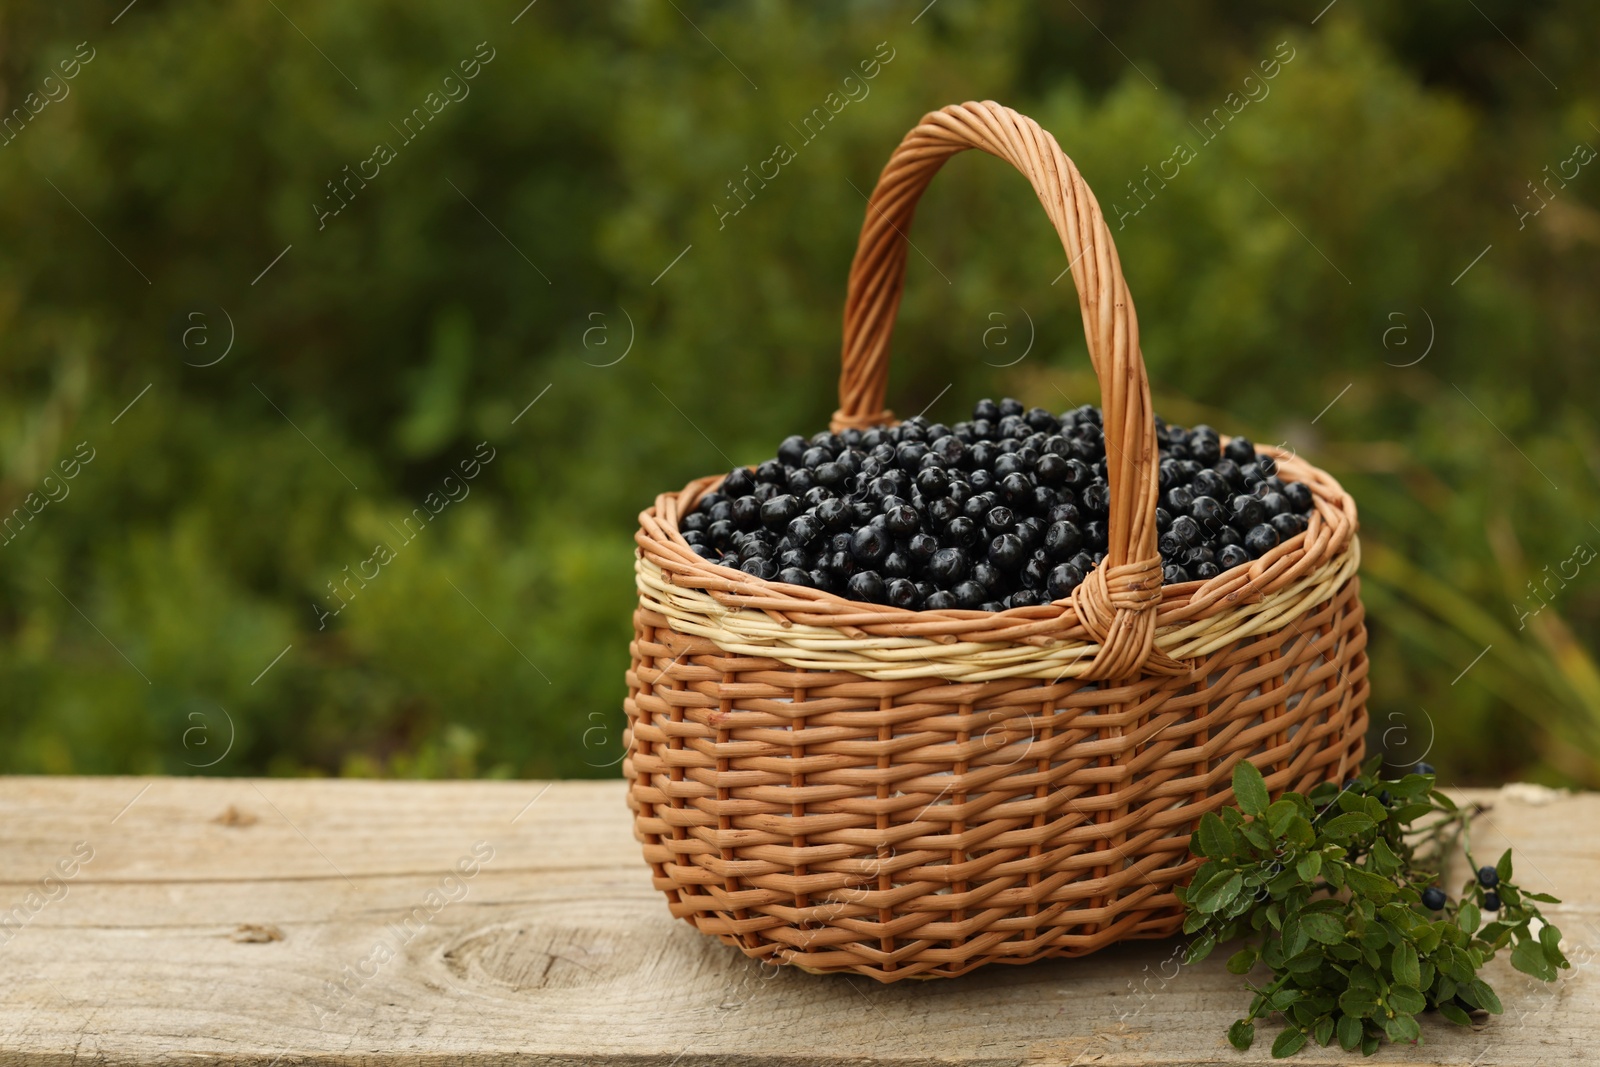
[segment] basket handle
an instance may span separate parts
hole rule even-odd
[[[947,158],[975,147],[1009,162],[1029,179],[1062,241],[1077,290],[1088,350],[1101,390],[1110,497],[1107,556],[1066,602],[1101,646],[1085,678],[1118,680],[1145,671],[1167,674],[1187,673],[1187,668],[1154,649],[1155,612],[1161,600],[1162,564],[1156,545],[1155,511],[1158,499],[1155,434],[1148,379],[1139,348],[1136,317],[1110,232],[1094,197],[1054,137],[1029,118],[990,100],[949,106],[926,115],[893,152],[871,196],[850,273],[845,311],[839,409],[831,420],[834,431],[893,422],[893,415],[884,407],[890,339],[903,290],[908,232],[919,198]]]

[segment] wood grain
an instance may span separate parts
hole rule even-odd
[[[1190,969],[1176,964],[1177,941],[1122,945],[1088,958],[986,969],[959,979],[880,986],[861,979],[763,968],[670,918],[630,835],[622,783],[398,783],[224,779],[0,778],[0,1064],[132,1063],[311,1064],[1030,1064],[1171,1065],[1267,1062],[1266,1041],[1246,1056],[1233,1052],[1222,1035],[1247,998],[1218,955]],[[1558,797],[1515,786],[1488,799],[1495,807],[1477,827],[1477,851],[1491,858],[1513,841],[1520,882],[1564,897],[1553,909],[1578,970],[1548,988],[1497,964],[1490,974],[1508,1010],[1477,1032],[1428,1019],[1421,1047],[1385,1047],[1384,1062],[1473,1065],[1590,1063],[1600,992],[1589,957],[1600,945],[1600,796]],[[1310,1050],[1300,1063],[1346,1062],[1337,1050]]]

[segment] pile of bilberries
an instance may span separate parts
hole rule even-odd
[[[973,609],[996,611],[1064,599],[1106,554],[1109,492],[1101,411],[1089,404],[1058,416],[1011,399],[979,401],[970,420],[948,426],[916,417],[896,426],[788,437],[773,458],[753,469],[736,468],[680,522],[681,534],[701,557],[761,578],[825,590],[848,598],[916,610]],[[1170,426],[1158,418],[1160,505],[1155,515],[1166,584],[1208,579],[1265,553],[1306,528],[1314,497],[1305,484],[1280,480],[1274,461],[1240,436],[1224,444],[1210,426]]]

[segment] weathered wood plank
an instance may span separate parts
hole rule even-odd
[[[342,781],[0,778],[0,1063],[451,1064],[600,1063],[1197,1064],[1265,1062],[1265,1047],[1241,1057],[1222,1038],[1245,998],[1218,956],[1189,969],[1177,966],[1174,942],[1122,946],[1090,958],[984,970],[960,979],[881,986],[862,979],[765,969],[669,918],[632,839],[619,783],[389,783]],[[1514,841],[1520,880],[1568,901],[1555,908],[1576,963],[1600,946],[1600,795],[1560,798],[1516,790],[1500,796],[1478,832],[1479,852],[1491,857]],[[1592,1060],[1589,1021],[1600,1008],[1600,985],[1587,965],[1552,989],[1499,965],[1492,973],[1508,1012],[1477,1033],[1429,1020],[1423,1046],[1385,1050],[1385,1060],[1429,1064],[1578,1064]],[[1313,1050],[1302,1062],[1344,1062],[1338,1051]]]

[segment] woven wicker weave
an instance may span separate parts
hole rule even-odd
[[[1122,939],[1168,937],[1181,927],[1182,911],[1172,892],[1197,866],[1186,845],[1200,814],[1231,801],[1231,766],[1243,757],[1260,767],[1274,793],[1348,775],[1363,756],[1367,670],[1354,502],[1327,473],[1277,451],[1282,477],[1306,483],[1316,498],[1308,529],[1259,559],[1207,581],[1163,586],[1154,520],[1158,491],[1152,411],[1133,307],[1106,224],[1090,191],[1049,133],[1010,109],[985,101],[929,113],[894,152],[872,196],[849,280],[837,430],[893,421],[883,406],[890,336],[902,289],[908,232],[918,198],[946,158],[971,147],[1001,157],[1029,178],[1062,240],[1076,283],[1089,352],[1101,387],[1111,500],[1107,558],[1066,602],[999,612],[908,611],[762,580],[700,559],[678,533],[678,521],[719,478],[699,479],[641,514],[625,769],[636,834],[672,913],[754,957],[821,971],[854,971],[880,980],[957,975],[984,964],[1088,953]]]

